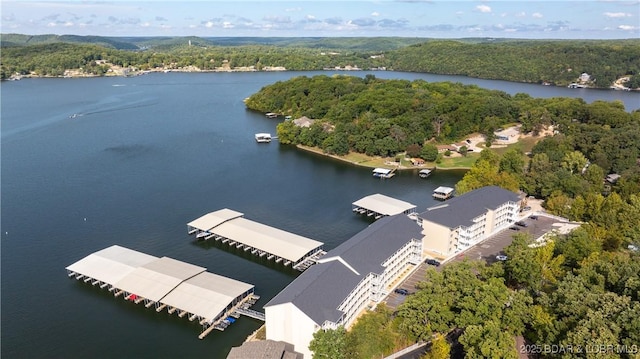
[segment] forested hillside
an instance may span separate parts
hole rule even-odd
[[[614,81],[623,75],[638,75],[640,71],[640,40],[619,40],[617,41],[522,41],[469,44],[456,41],[432,41],[410,46],[391,52],[387,56],[389,63],[395,70],[457,75],[522,82],[541,83],[546,82],[561,85],[572,83],[583,73],[591,75],[594,87],[608,88]]]
[[[472,39],[444,40],[405,38],[212,38],[186,37],[113,37],[1,34],[2,54],[1,72],[2,80],[14,75],[61,76],[61,70],[79,70],[83,73],[98,76],[106,74],[100,69],[95,69],[90,61],[83,67],[63,67],[75,66],[87,57],[87,49],[93,49],[90,57],[110,64],[123,63],[131,70],[157,70],[210,71],[224,66],[225,70],[237,68],[249,68],[260,71],[273,66],[291,70],[320,70],[330,68],[382,69],[459,75],[522,82],[545,83],[565,86],[578,80],[583,72],[591,77],[581,85],[608,89],[619,78],[628,77],[627,87],[640,89],[640,40],[565,40],[561,41]],[[59,50],[64,52],[69,61],[60,61]]]

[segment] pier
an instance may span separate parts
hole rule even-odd
[[[222,209],[204,215],[187,224],[187,232],[191,235],[195,234],[196,238],[208,240],[212,239],[221,243],[259,257],[265,257],[269,260],[300,270],[306,269],[319,255],[323,254],[322,248],[324,243],[246,219],[242,213],[228,209]]]
[[[122,296],[126,300],[136,304],[142,304],[147,308],[155,307],[156,313],[167,309],[168,314],[178,313],[178,317],[199,322],[203,327],[203,331],[224,319],[234,310],[238,308],[248,309],[259,297],[253,294],[255,286],[209,272],[204,268],[166,257],[160,258],[115,245],[89,255],[66,268],[69,278],[74,278],[81,282],[108,289],[116,297]]]
[[[378,219],[385,216],[390,216],[403,213],[409,215],[415,213],[416,205],[380,194],[374,194],[362,198],[352,203],[352,211],[355,213]]]

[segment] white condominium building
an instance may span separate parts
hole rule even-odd
[[[363,310],[374,307],[388,294],[392,284],[409,266],[420,264],[422,249],[422,234],[419,226],[404,214],[400,214],[382,218],[329,252],[314,265],[297,278],[275,297],[265,305],[267,339],[291,343],[306,358],[313,357],[308,347],[315,332],[322,329],[349,328]]]
[[[423,245],[425,249],[442,255],[446,257],[470,247],[476,244],[492,234],[509,226],[517,220],[520,207],[520,198],[518,194],[495,186],[488,186],[464,194],[439,205],[431,207],[419,215],[419,221],[423,229]]]

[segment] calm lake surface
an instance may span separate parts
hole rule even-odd
[[[370,169],[360,168],[273,143],[257,144],[252,136],[258,132],[274,133],[277,121],[245,109],[242,100],[270,83],[300,75],[331,74],[327,72],[281,73],[185,73],[151,74],[132,78],[34,79],[1,83],[1,275],[2,332],[1,349],[2,358],[111,358],[116,357],[157,358],[194,357],[225,358],[231,347],[239,344],[262,323],[243,317],[224,332],[215,331],[199,341],[200,325],[116,298],[108,292],[67,278],[65,267],[89,254],[115,244],[160,257],[166,256],[208,268],[211,272],[254,284],[261,299],[253,309],[259,309],[298,275],[277,265],[211,244],[199,243],[186,234],[186,223],[208,212],[227,207],[244,213],[246,218],[325,242],[325,249],[332,249],[370,224],[351,212],[351,202],[369,194],[381,193],[416,204],[420,211],[435,203],[430,197],[433,188],[442,185],[452,186],[462,177],[463,171],[438,171],[427,180],[420,180],[415,172],[402,172],[391,180],[383,181],[372,178]],[[510,93],[525,92],[535,97],[579,96],[590,102],[598,99],[623,101],[629,111],[640,107],[638,93],[557,88],[459,77],[390,72],[374,72],[377,77],[472,83]],[[363,77],[367,72],[347,73]]]

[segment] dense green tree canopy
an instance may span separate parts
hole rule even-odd
[[[191,37],[115,38],[92,36],[73,36],[2,34],[3,56],[1,70],[3,80],[15,73],[35,73],[42,76],[61,76],[66,70],[83,68],[88,74],[101,75],[105,73],[97,69],[86,69],[88,63],[82,63],[89,51],[94,58],[106,60],[113,64],[129,66],[143,70],[156,68],[175,69],[190,67],[201,70],[209,70],[225,65],[231,67],[251,67],[259,71],[269,67],[284,67],[289,70],[319,70],[338,67],[355,67],[360,69],[383,68],[406,71],[461,75],[521,82],[546,82],[563,85],[573,82],[585,71],[591,75],[591,86],[607,88],[617,79],[626,76],[630,79],[626,84],[636,89],[639,81],[640,46],[637,40],[570,40],[560,41],[475,39],[471,40],[433,40],[410,38],[206,38]]]

